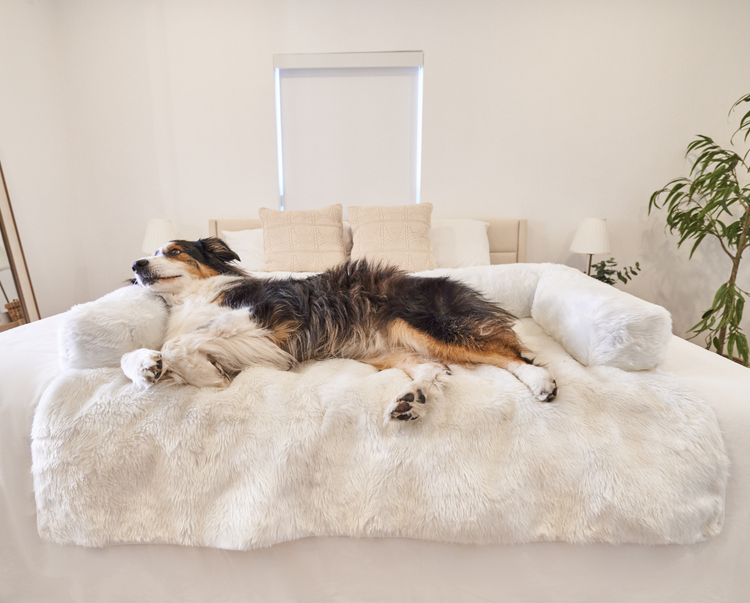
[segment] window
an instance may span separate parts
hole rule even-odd
[[[423,75],[423,53],[419,51],[401,52],[285,55],[274,56],[276,96],[277,142],[280,207],[284,209],[309,209],[337,203],[344,205],[401,205],[420,202]]]

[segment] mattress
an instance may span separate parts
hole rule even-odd
[[[718,536],[691,546],[579,545],[552,542],[517,545],[462,545],[396,538],[355,539],[343,537],[306,538],[252,551],[229,551],[209,548],[156,545],[113,546],[100,549],[47,544],[38,536],[31,470],[30,435],[34,410],[45,389],[59,371],[56,333],[62,319],[59,315],[0,334],[0,601],[317,601],[475,601],[500,600],[529,601],[666,601],[745,601],[750,588],[750,543],[750,447],[746,434],[750,432],[750,371],[674,336],[661,368],[682,378],[711,404],[719,421],[731,462],[724,529]]]

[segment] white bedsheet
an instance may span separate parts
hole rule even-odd
[[[674,337],[663,368],[683,377],[715,408],[731,462],[724,530],[719,536],[692,546],[584,545],[548,543],[508,546],[451,545],[418,540],[386,539],[310,538],[247,552],[162,545],[141,545],[93,549],[44,543],[37,534],[31,473],[30,434],[33,410],[47,384],[58,371],[56,337],[59,316],[0,334],[0,601],[533,601],[744,602],[750,592],[750,411],[750,371]]]

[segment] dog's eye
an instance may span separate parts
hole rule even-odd
[[[180,254],[181,254],[181,250],[177,249],[173,249],[168,252],[168,255],[172,256],[176,256]]]

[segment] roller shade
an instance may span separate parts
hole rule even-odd
[[[348,205],[400,205],[419,202],[421,157],[422,52],[398,52],[394,53],[353,53],[322,55],[276,55],[275,59],[280,201],[285,209],[310,209],[337,203]]]

